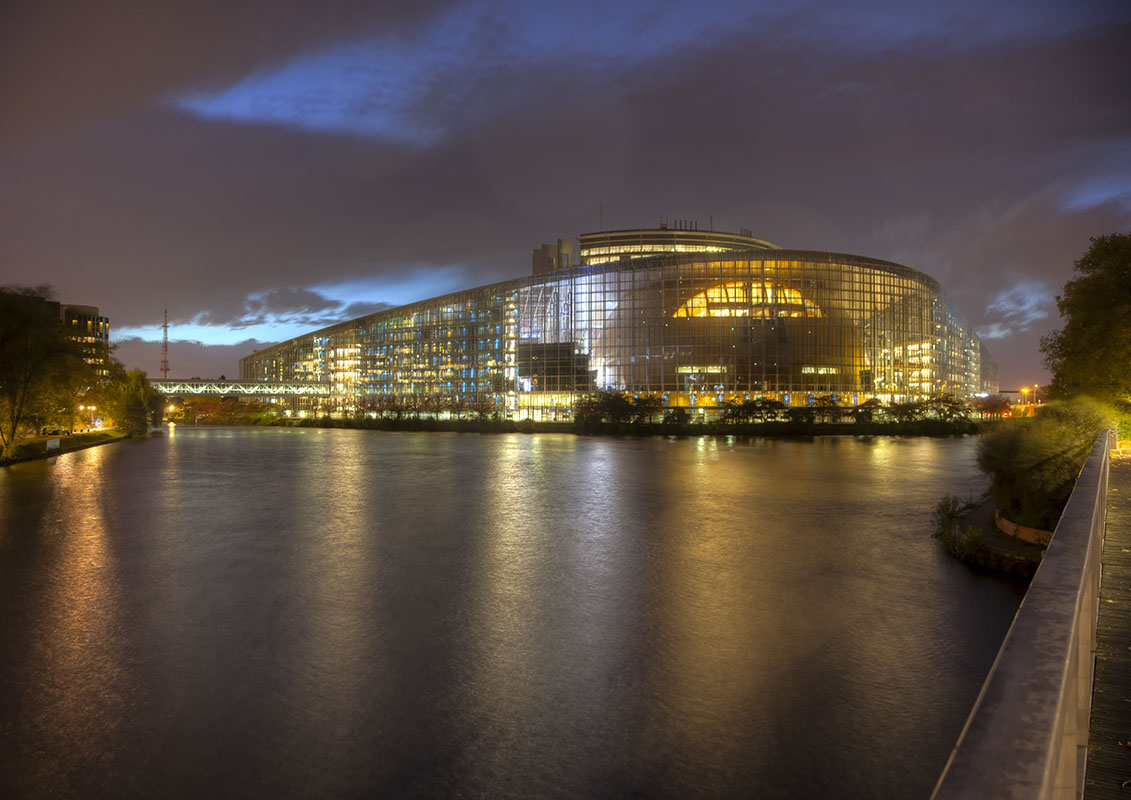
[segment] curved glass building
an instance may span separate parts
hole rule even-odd
[[[666,406],[683,406],[709,413],[727,401],[769,397],[797,407],[827,395],[839,405],[852,406],[874,397],[888,402],[944,395],[964,397],[996,390],[996,368],[976,334],[933,278],[906,266],[860,256],[785,249],[748,235],[662,228],[655,230],[611,231],[581,235],[577,260],[563,242],[534,251],[534,275],[418,302],[331,326],[241,358],[241,379],[325,382],[333,387],[330,399],[294,399],[295,409],[346,414],[392,402],[433,409],[489,404],[511,418],[567,419],[577,397],[601,389],[659,397]]]

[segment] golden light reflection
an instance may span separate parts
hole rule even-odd
[[[293,477],[295,508],[319,509],[323,514],[316,519],[299,520],[288,535],[295,551],[283,562],[294,571],[287,583],[295,586],[294,595],[285,602],[302,631],[287,638],[293,643],[295,663],[303,667],[288,674],[294,681],[287,689],[294,714],[309,716],[309,725],[299,726],[299,730],[319,730],[319,721],[329,717],[339,721],[343,741],[351,740],[351,727],[364,719],[358,711],[378,686],[386,685],[390,667],[385,660],[373,657],[385,649],[373,644],[374,637],[387,637],[390,627],[386,612],[371,607],[374,586],[382,585],[381,560],[373,557],[374,540],[388,533],[373,524],[381,515],[369,483],[366,458],[373,442],[364,432],[336,432],[318,443],[327,450],[321,458],[310,459]],[[334,460],[334,481],[322,480],[324,460]]]
[[[46,510],[43,529],[28,534],[55,538],[56,547],[45,600],[40,606],[46,618],[31,623],[31,630],[51,632],[35,643],[35,657],[40,663],[36,671],[47,682],[50,707],[37,710],[34,716],[50,731],[78,732],[68,745],[96,753],[103,740],[125,724],[125,719],[114,712],[129,707],[128,636],[122,629],[115,554],[109,540],[103,500],[105,448],[91,448],[59,458],[46,477],[54,483],[53,501]],[[100,676],[98,681],[89,680],[92,673]]]
[[[489,733],[493,746],[477,754],[488,770],[495,761],[498,769],[512,768],[532,757],[527,730],[538,718],[547,686],[548,668],[555,660],[553,622],[548,615],[546,587],[554,582],[545,552],[556,544],[548,539],[548,529],[526,515],[514,512],[519,508],[537,508],[539,489],[549,483],[540,474],[544,467],[539,437],[508,436],[496,437],[491,460],[493,474],[483,482],[485,519],[476,532],[476,549],[471,573],[476,581],[469,587],[466,642],[469,682],[464,700],[480,726]]]
[[[653,562],[664,571],[653,578],[655,597],[648,602],[657,619],[653,635],[658,652],[646,676],[654,730],[662,739],[654,745],[698,765],[697,778],[712,782],[701,787],[705,796],[728,796],[743,792],[735,766],[760,758],[758,744],[741,734],[760,727],[750,721],[751,712],[772,716],[786,672],[792,667],[771,644],[794,639],[799,630],[787,596],[771,589],[772,579],[760,580],[761,563],[774,570],[769,545],[773,538],[759,535],[761,525],[769,524],[748,508],[716,502],[718,497],[756,497],[771,490],[775,478],[756,469],[737,469],[739,459],[757,459],[758,450],[720,446],[717,438],[703,437],[673,444],[672,469],[666,471],[668,499],[656,524],[657,540],[663,554]],[[735,461],[735,468],[724,468],[719,461]]]

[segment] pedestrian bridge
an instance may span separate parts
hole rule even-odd
[[[149,381],[155,392],[168,396],[323,396],[330,395],[330,385],[326,383],[315,383],[239,380],[205,380],[197,379],[185,380],[162,379]]]

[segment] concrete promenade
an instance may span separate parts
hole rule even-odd
[[[1101,558],[1102,578],[1096,635],[1096,659],[1084,794],[1085,800],[1104,800],[1108,798],[1131,799],[1131,456],[1112,459],[1107,497],[1107,520],[1105,541]]]

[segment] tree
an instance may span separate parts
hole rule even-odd
[[[969,420],[970,409],[964,400],[955,396],[945,395],[931,398],[924,403],[926,409],[938,419],[945,422],[957,422]]]
[[[144,372],[135,369],[127,373],[124,379],[118,386],[113,412],[121,428],[125,429],[129,436],[146,435],[152,417],[155,397],[157,403],[163,404],[163,398],[151,388]]]
[[[42,374],[38,390],[29,403],[30,412],[37,420],[37,426],[48,424],[66,428],[73,431],[77,406],[93,393],[99,379],[96,370],[84,360],[76,347],[73,351],[62,353],[47,364]]]
[[[665,412],[663,416],[663,424],[670,426],[682,426],[687,424],[690,420],[690,414],[685,407],[674,406],[676,407],[669,407]]]
[[[789,422],[796,424],[805,424],[810,425],[814,423],[816,416],[816,412],[814,408],[807,406],[795,406],[786,409],[786,415]]]
[[[1124,408],[1131,404],[1131,234],[1113,234],[1092,238],[1090,247],[1074,265],[1079,276],[1066,283],[1056,303],[1065,327],[1044,337],[1040,343],[1046,364],[1053,375],[1050,391],[1052,397],[1072,397],[1088,395]]]
[[[471,404],[466,397],[461,395],[453,398],[449,401],[449,408],[452,415],[456,420],[461,420],[464,414],[468,413],[471,409]]]
[[[756,421],[762,423],[772,421],[776,421],[785,409],[784,405],[781,401],[765,398],[760,398],[747,403],[750,410],[750,417]]]
[[[470,403],[470,408],[471,412],[477,420],[483,421],[498,418],[498,409],[494,402],[486,396],[480,395],[474,395]]]
[[[582,397],[574,403],[574,422],[580,424],[590,424],[606,420],[613,423],[625,423],[635,414],[634,403],[626,393],[611,391],[599,391]]]
[[[47,301],[52,290],[45,286],[28,289],[7,287],[0,290],[0,453],[10,450],[29,410],[29,405],[43,389],[49,371],[53,364],[75,348],[74,342],[65,336],[61,323],[57,304]]]
[[[902,423],[907,423],[922,419],[926,409],[924,402],[912,401],[900,403],[893,402],[885,409],[886,413],[897,422]]]
[[[823,395],[815,398],[814,405],[817,414],[819,414],[822,421],[829,422],[836,422],[840,418],[841,410],[837,405],[835,395]]]
[[[871,424],[874,420],[876,413],[882,410],[882,403],[876,398],[870,398],[852,409],[851,414],[855,423],[860,424]]]
[[[724,422],[731,423],[744,423],[749,421],[751,411],[748,402],[740,402],[736,400],[728,400],[724,402],[722,409],[722,418]]]
[[[1009,402],[999,395],[987,395],[986,397],[978,399],[975,405],[980,414],[982,419],[999,419],[1009,407]]]
[[[656,414],[660,413],[664,408],[664,404],[662,399],[658,397],[650,395],[646,395],[635,398],[632,405],[632,414],[634,422],[643,423],[649,423],[653,421]]]

